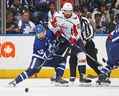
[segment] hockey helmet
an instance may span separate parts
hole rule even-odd
[[[39,39],[44,39],[46,36],[46,31],[42,24],[37,24],[39,25],[36,25],[35,31],[36,33],[36,37]]]
[[[73,7],[71,3],[65,3],[62,8],[62,11],[65,12],[65,11],[72,12],[73,11]]]
[[[38,24],[37,26],[36,24],[35,32],[38,33],[45,32],[46,31],[43,25],[42,24]]]

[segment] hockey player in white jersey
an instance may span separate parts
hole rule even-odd
[[[60,31],[61,35],[73,44],[72,40],[73,42],[74,40],[76,44],[76,39],[77,41],[80,36],[80,27],[79,29],[80,25],[80,22],[78,18],[78,16],[73,13],[73,8],[71,4],[69,3],[65,3],[62,9],[61,8],[61,12],[55,16],[53,20],[51,19],[49,22],[49,27],[55,34],[57,34],[55,33]]]
[[[80,75],[80,79],[85,81],[87,83],[91,82],[91,80],[85,77],[84,67],[82,67],[82,70],[81,67],[82,66],[86,66],[87,61],[86,59],[86,55],[84,51],[84,49],[85,51],[84,46],[81,35],[81,31],[80,20],[78,16],[74,13],[73,12],[73,7],[71,3],[65,3],[62,8],[61,11],[61,13],[56,16],[55,16],[53,20],[50,20],[48,25],[49,29],[53,31],[54,33],[55,34],[67,41],[71,47],[71,51],[76,51],[74,52],[78,58],[77,63],[78,61],[78,70]],[[66,45],[65,43],[64,45]]]

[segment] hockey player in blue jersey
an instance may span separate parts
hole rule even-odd
[[[26,71],[23,72],[14,79],[16,80],[13,80],[13,81],[9,83],[9,85],[14,87],[15,86],[19,83],[28,78],[29,78],[35,73],[39,72],[43,66],[47,66],[54,67],[56,72],[56,76],[54,80],[55,82],[63,84],[66,83],[68,83],[68,81],[62,79],[62,78],[64,71],[66,63],[66,59],[63,57],[55,54],[56,48],[57,48],[56,46],[56,42],[55,38],[53,34],[50,30],[46,30],[40,23],[39,25],[37,25],[35,30],[36,34],[36,35],[33,47],[33,53],[31,63],[29,67]]]
[[[102,74],[99,75],[99,80],[97,82],[99,83],[104,82],[111,83],[109,79],[109,78],[108,74],[111,73],[111,70],[119,67],[119,14],[117,14],[115,18],[116,24],[115,29],[109,34],[107,39],[106,42],[106,49],[108,58],[107,62],[107,66],[100,68],[100,69],[102,73]]]

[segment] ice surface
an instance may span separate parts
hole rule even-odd
[[[112,83],[111,86],[107,87],[79,87],[79,83],[78,80],[73,84],[75,85],[71,85],[68,87],[56,87],[53,83],[52,85],[49,79],[29,79],[24,81],[14,88],[9,88],[7,84],[13,79],[0,79],[0,96],[119,96],[119,79],[112,79]],[[27,88],[30,90],[27,92],[25,92],[25,88]],[[95,84],[95,79],[93,82],[94,86]]]

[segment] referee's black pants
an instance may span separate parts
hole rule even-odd
[[[70,70],[70,77],[76,77],[76,73],[77,63],[77,58],[76,54],[70,54],[70,58],[69,62],[70,66],[69,64]],[[96,60],[97,60],[97,48],[96,50],[95,45],[93,41],[91,40],[89,41],[87,41],[85,47],[86,52]],[[101,65],[96,62],[92,60],[87,56],[87,63],[99,76],[100,72],[98,69],[98,65],[99,66]]]

